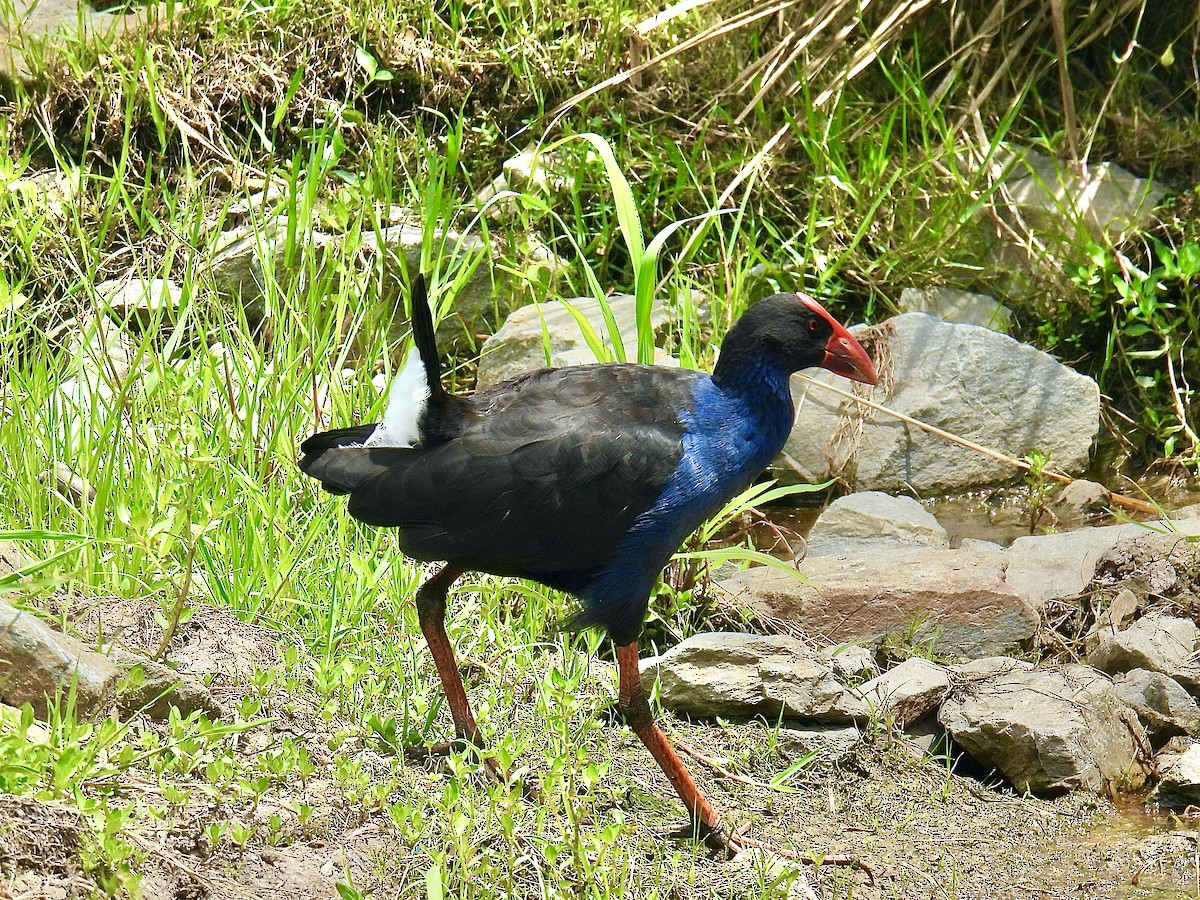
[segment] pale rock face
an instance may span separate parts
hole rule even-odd
[[[1047,456],[1053,466],[1070,472],[1084,469],[1099,426],[1100,397],[1096,383],[1032,347],[985,328],[942,321],[921,313],[907,313],[866,331],[856,331],[856,336],[882,348],[881,385],[873,389],[854,388],[868,398],[892,409],[1017,459],[1036,449]],[[858,490],[911,491],[924,495],[943,494],[1012,480],[1014,467],[955,444],[882,413],[871,411],[795,377],[792,394],[798,410],[795,427],[774,469],[784,480],[814,483],[842,475]],[[849,389],[849,383],[826,371],[805,372],[817,381]]]

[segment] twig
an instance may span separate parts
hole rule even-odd
[[[1025,471],[1029,471],[1033,468],[1029,462],[1011,457],[1001,452],[984,446],[842,389],[802,373],[797,373],[798,377],[809,383],[820,387],[872,409],[888,415],[957,444]],[[1116,493],[1111,493],[1111,501],[1117,505],[1140,512],[1155,514],[1161,511],[1154,504]],[[1074,483],[1075,479],[1066,474],[1043,468],[1041,475],[1064,484]]]

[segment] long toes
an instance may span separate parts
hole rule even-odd
[[[423,763],[433,759],[440,759],[449,756],[452,751],[460,752],[466,748],[466,743],[460,740],[436,743],[428,746],[403,747],[403,755],[407,761]]]
[[[710,850],[729,859],[735,858],[744,848],[739,835],[731,833],[725,825],[719,822],[713,827],[694,821],[687,821],[682,823],[653,827],[653,832],[672,840],[683,842],[703,843]]]

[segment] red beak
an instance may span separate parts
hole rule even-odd
[[[871,360],[862,346],[845,328],[835,322],[833,334],[827,343],[821,367],[854,381],[876,386],[878,379]]]

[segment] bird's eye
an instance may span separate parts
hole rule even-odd
[[[815,334],[818,330],[819,326],[818,322],[814,319],[808,321],[807,326],[808,331]]]

